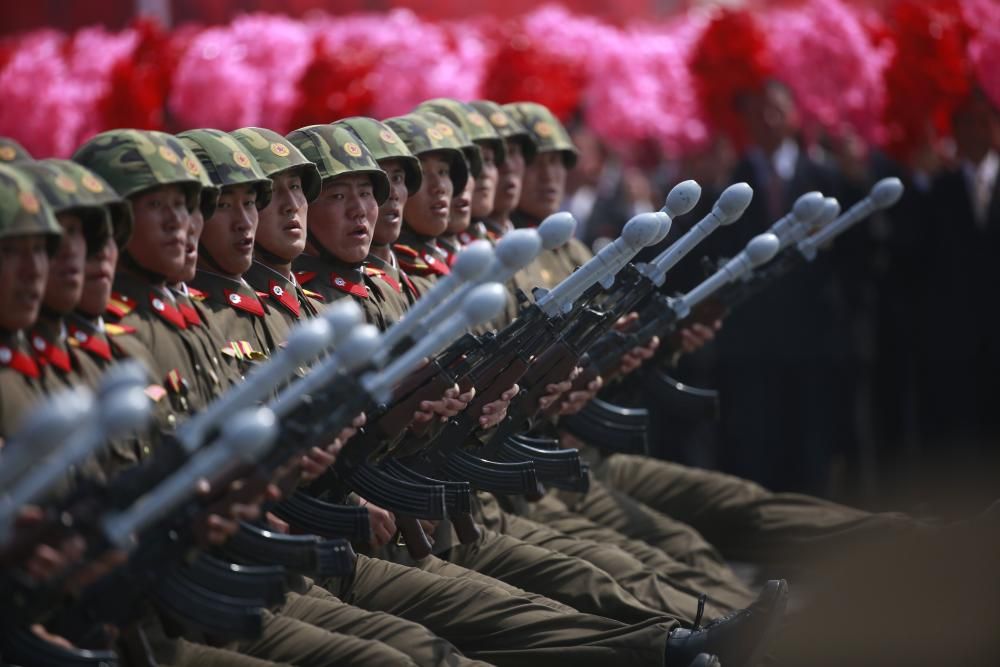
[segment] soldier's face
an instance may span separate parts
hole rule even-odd
[[[398,239],[403,219],[403,210],[408,198],[408,191],[405,180],[406,174],[403,162],[397,159],[379,161],[379,166],[387,173],[390,183],[390,195],[388,200],[379,207],[379,213],[373,236],[373,244],[382,246],[392,244]]]
[[[179,275],[168,277],[168,281],[172,283],[186,282],[194,279],[197,270],[198,252],[198,246],[201,235],[204,229],[204,218],[201,210],[197,209],[189,215],[188,231],[186,245],[185,260],[183,268]]]
[[[303,252],[306,242],[308,204],[303,188],[300,171],[290,170],[273,176],[273,192],[271,201],[267,207],[260,211],[255,243],[259,247],[289,262]]]
[[[32,325],[37,318],[44,294],[49,264],[46,237],[39,235],[28,235],[0,239],[0,329],[10,332],[22,330]]]
[[[506,143],[506,158],[503,165],[498,168],[498,184],[493,205],[494,214],[504,217],[517,208],[521,195],[525,166],[521,143],[509,139]]]
[[[478,179],[474,179],[470,174],[463,191],[452,198],[451,203],[447,233],[455,235],[465,231],[469,226],[471,222],[472,210],[472,202]]]
[[[79,216],[71,213],[59,213],[57,218],[63,232],[57,251],[50,263],[48,278],[43,301],[46,307],[60,314],[68,313],[75,309],[81,297],[83,287],[86,258],[86,241],[83,231],[83,223]]]
[[[371,177],[365,175],[346,174],[324,182],[320,197],[308,209],[308,224],[312,235],[325,249],[343,262],[354,264],[362,262],[368,254],[376,221],[378,217],[378,205],[375,199]]]
[[[548,151],[539,154],[526,166],[520,202],[518,208],[531,216],[540,220],[558,211],[564,196],[567,171],[560,151]]]
[[[189,219],[184,193],[179,186],[161,186],[132,197],[133,210],[135,221],[133,233],[126,246],[126,250],[137,263],[146,270],[166,277],[179,275],[184,267]]]
[[[205,222],[200,242],[202,246],[222,271],[231,276],[239,276],[246,272],[252,263],[254,239],[258,221],[258,213],[256,205],[257,195],[255,188],[249,184],[223,187],[219,200],[217,209],[211,218]]]
[[[87,258],[84,273],[84,289],[77,310],[92,317],[100,316],[106,309],[111,293],[115,269],[118,257],[118,247],[114,240],[109,238],[102,249]]]
[[[495,159],[495,153],[492,147],[485,144],[480,144],[483,165],[481,174],[475,181],[475,187],[472,194],[471,209],[471,216],[478,220],[484,218],[493,210],[499,174]]]
[[[450,173],[450,161],[445,153],[431,152],[420,157],[423,174],[421,189],[408,200],[404,208],[404,220],[417,234],[434,238],[444,233],[448,225],[453,188]]]

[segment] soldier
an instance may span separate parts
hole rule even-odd
[[[384,329],[388,324],[380,307],[383,294],[364,270],[378,208],[389,196],[389,181],[358,136],[346,126],[314,125],[293,131],[287,138],[306,158],[317,166],[322,180],[320,195],[309,208],[306,251],[292,263],[299,283],[320,294],[327,303],[350,296],[361,306],[370,322]]]
[[[109,311],[110,321],[133,328],[137,339],[156,353],[156,377],[167,390],[172,404],[180,414],[202,408],[219,390],[222,380],[212,367],[203,365],[191,341],[176,334],[189,327],[173,293],[167,288],[168,279],[182,273],[185,262],[189,215],[199,205],[201,165],[177,138],[157,131],[115,130],[97,135],[78,149],[73,158],[103,177],[118,193],[131,202],[135,222],[133,232],[121,255]]]
[[[287,336],[288,328],[285,318],[266,304],[241,276],[251,267],[259,209],[267,207],[271,197],[271,182],[256,162],[233,137],[221,131],[204,129],[182,133],[179,137],[198,158],[202,167],[220,192],[216,208],[211,217],[206,219],[199,238],[197,271],[191,285],[202,296],[201,303],[208,314],[211,329],[220,332],[224,343],[219,353],[245,373],[252,363],[264,359]]]
[[[436,238],[445,232],[449,223],[451,202],[455,192],[463,192],[472,174],[481,164],[477,148],[470,146],[463,151],[464,138],[459,136],[460,131],[446,119],[435,114],[412,113],[384,121],[407,143],[408,150],[420,160],[423,177],[420,189],[407,199],[403,212],[403,222],[400,239],[393,247],[404,270],[411,275],[432,278],[449,274],[447,255],[436,244]],[[470,164],[466,156],[473,157],[475,161]]]
[[[321,179],[316,166],[307,160],[296,147],[279,134],[263,128],[243,128],[231,133],[257,161],[264,172],[272,181],[272,202],[259,211],[259,223],[254,239],[254,256],[250,269],[244,273],[244,279],[256,290],[267,295],[268,303],[283,316],[289,326],[306,317],[316,316],[322,306],[322,297],[317,293],[304,290],[297,282],[291,268],[294,260],[304,251],[306,243],[308,205],[320,195]]]
[[[40,310],[44,293],[50,257],[57,247],[62,231],[49,207],[43,200],[30,177],[13,168],[0,165],[0,276],[0,396],[0,439],[7,437],[16,428],[31,406],[39,400],[43,390],[40,380],[40,370],[23,332],[34,323]]]
[[[397,321],[409,306],[429,287],[430,283],[422,278],[409,276],[401,267],[397,256],[392,248],[399,238],[403,219],[403,211],[408,197],[419,191],[422,183],[422,172],[419,160],[409,150],[401,138],[387,125],[371,118],[353,117],[337,122],[352,129],[371,151],[379,166],[387,174],[390,184],[389,198],[379,206],[378,218],[374,228],[366,272],[388,286],[386,293],[386,306],[391,321]]]
[[[446,98],[439,98],[422,103],[416,110],[420,111],[427,110],[444,116],[461,129],[465,135],[479,150],[481,165],[473,180],[461,194],[454,196],[448,230],[437,240],[452,258],[461,246],[477,239],[486,237],[486,227],[482,222],[492,209],[498,181],[498,171],[502,166],[506,157],[505,141],[481,112],[469,104]]]

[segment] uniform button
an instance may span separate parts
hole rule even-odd
[[[176,423],[176,416],[173,414],[169,414],[167,417],[167,421],[170,426],[174,426]]]
[[[148,456],[149,455],[151,451],[150,447],[146,446],[142,446],[142,451],[144,456]]]
[[[201,368],[200,364],[196,363],[194,365],[195,370],[199,372],[201,372]]]

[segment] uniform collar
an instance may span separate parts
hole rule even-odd
[[[77,313],[67,316],[67,324],[68,340],[70,345],[84,350],[92,355],[107,361],[111,361],[113,357],[111,346],[106,335],[103,319],[99,317],[94,320],[89,319]]]
[[[10,368],[21,375],[35,379],[40,378],[40,371],[39,366],[27,343],[25,336],[20,332],[9,332],[0,330],[0,367]]]
[[[207,270],[199,269],[191,285],[206,294],[206,299],[218,303],[226,304],[232,308],[260,317],[265,316],[265,310],[258,295],[244,279],[235,279]]]
[[[279,272],[255,259],[244,278],[253,288],[259,292],[266,293],[269,300],[277,303],[296,318],[301,317],[302,305],[300,301],[299,286],[295,280],[294,275],[290,278],[283,275]]]
[[[328,285],[341,292],[360,298],[369,298],[368,290],[365,284],[364,262],[354,265],[346,263],[329,256],[321,257],[303,254],[298,257],[293,264],[293,271],[297,280],[302,286],[307,287],[312,283],[319,285]]]
[[[44,366],[51,366],[64,374],[72,372],[72,364],[67,341],[67,330],[62,318],[56,318],[40,317],[30,335],[31,345],[40,364]]]
[[[398,241],[393,247],[402,269],[410,274],[423,276],[430,275],[444,276],[450,273],[447,261],[447,254],[438,247],[433,238],[418,236],[404,229]]]
[[[138,274],[120,272],[115,276],[114,289],[107,311],[119,319],[123,318],[133,311],[153,314],[163,321],[178,329],[186,329],[188,325],[176,302],[175,298],[170,290],[153,284]]]

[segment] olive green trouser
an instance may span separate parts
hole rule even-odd
[[[911,531],[922,524],[904,515],[892,513],[875,514],[806,495],[770,492],[756,483],[729,475],[636,455],[615,454],[601,459],[592,470],[595,477],[609,487],[625,494],[659,512],[693,527],[729,559],[761,563],[786,563],[822,554],[832,548],[848,548],[859,540],[877,536],[887,530]],[[584,505],[575,508],[589,517],[592,512]]]
[[[632,661],[644,665],[662,665],[667,635],[675,625],[666,619],[660,618],[629,625],[610,619],[581,613],[562,611],[525,599],[507,587],[494,586],[475,579],[443,576],[379,559],[368,558],[362,555],[358,559],[353,577],[325,581],[323,586],[346,603],[370,610],[377,610],[422,624],[435,634],[450,641],[468,656],[499,665],[551,667],[555,665],[608,665]]]
[[[697,613],[698,592],[682,590],[662,575],[645,566],[636,558],[613,545],[577,539],[504,511],[492,495],[480,492],[476,496],[476,517],[485,528],[479,540],[471,544],[453,546],[446,558],[451,562],[568,605],[582,612],[599,615],[629,623],[667,617],[681,621],[692,621]],[[729,611],[728,607],[712,607],[709,617]]]
[[[536,523],[577,539],[616,547],[635,559],[647,570],[666,578],[674,588],[706,594],[713,605],[721,609],[735,610],[748,606],[755,597],[721,558],[694,530],[668,518],[621,494],[607,490],[598,480],[593,480],[588,494],[550,494],[531,506],[525,516]],[[585,502],[592,510],[583,515],[575,506]],[[668,550],[677,544],[685,548],[680,557]],[[632,567],[629,577],[642,577],[642,571]],[[563,498],[575,502],[571,507],[562,502]]]

